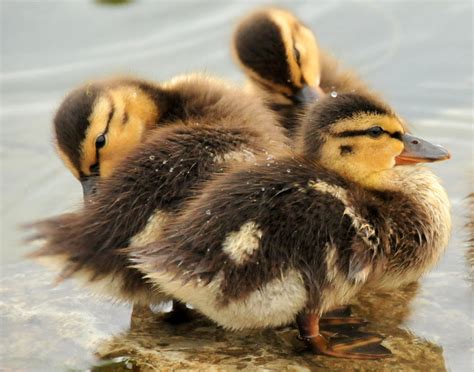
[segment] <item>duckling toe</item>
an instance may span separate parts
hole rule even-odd
[[[320,320],[319,326],[321,331],[332,333],[343,334],[357,330],[361,327],[366,325],[369,323],[364,319],[359,317],[343,316],[338,317],[336,316],[323,316]]]
[[[306,338],[305,341],[315,354],[325,355],[335,357],[353,359],[378,359],[387,357],[392,354],[389,349],[385,348],[381,343],[383,341],[384,337],[378,334],[357,331],[346,334],[333,336],[327,339],[321,334],[311,338]]]

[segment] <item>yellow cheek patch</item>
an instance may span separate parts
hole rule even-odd
[[[95,142],[97,137],[106,131],[106,145],[99,150],[100,172],[100,177],[109,177],[120,162],[143,141],[144,134],[147,130],[155,128],[159,117],[159,111],[152,99],[137,87],[129,85],[130,86],[121,86],[108,90],[106,95],[100,98],[94,108],[90,118],[90,128],[86,134],[86,138],[82,147],[82,162],[81,169],[86,174],[90,174],[90,166],[97,162]]]
[[[365,136],[353,139],[352,143],[353,148],[353,152],[348,155],[352,158],[349,162],[356,162],[363,165],[369,172],[376,172],[391,168],[395,165],[395,157],[401,153],[403,149],[403,142],[385,135],[375,139]]]
[[[331,133],[326,136],[324,145],[322,146],[319,161],[327,168],[333,170],[347,178],[363,184],[370,178],[372,184],[378,173],[392,168],[395,164],[395,157],[403,151],[403,142],[384,133],[379,137],[373,138],[368,135],[359,135],[343,137],[337,136],[343,132],[358,131],[362,131],[375,126],[379,126],[386,131],[393,133],[398,132],[403,132],[403,126],[396,118],[388,116],[378,115],[369,115],[365,114],[358,117],[345,120],[335,124],[331,129]]]
[[[123,125],[122,123],[110,126],[107,135],[107,144],[104,148],[100,150],[100,175],[105,178],[110,176],[119,163],[143,141],[143,138],[146,128],[140,120],[141,119],[131,116],[128,120],[127,124]]]

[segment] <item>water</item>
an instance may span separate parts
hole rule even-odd
[[[81,187],[60,162],[51,144],[51,122],[57,105],[71,88],[95,78],[116,74],[133,74],[156,80],[166,80],[178,74],[194,71],[206,71],[241,83],[242,75],[232,62],[229,46],[233,23],[257,2],[162,2],[140,1],[113,6],[87,1],[24,1],[2,0],[1,18],[1,214],[1,367],[28,370],[86,369],[98,364],[97,355],[110,357],[134,354],[139,362],[144,350],[159,352],[158,361],[169,361],[175,351],[177,339],[151,321],[137,337],[136,331],[128,331],[129,308],[93,298],[71,282],[52,288],[52,274],[21,257],[33,248],[22,242],[23,236],[18,226],[30,221],[69,210],[81,203]],[[279,3],[292,9],[316,32],[322,45],[360,72],[363,78],[379,91],[410,124],[416,135],[444,145],[451,150],[452,160],[432,166],[443,180],[452,202],[454,218],[453,234],[447,253],[437,268],[422,281],[419,288],[409,295],[395,294],[360,303],[357,309],[382,327],[381,331],[391,337],[395,350],[426,348],[410,366],[426,370],[427,349],[436,357],[435,364],[453,371],[472,370],[472,289],[465,255],[467,234],[464,228],[469,211],[465,197],[472,190],[473,152],[472,104],[473,100],[472,2],[467,1],[441,2],[435,1],[411,2],[306,2]],[[234,357],[246,360],[247,366],[274,366],[272,357],[255,356],[252,351],[272,345],[268,338],[282,339],[269,354],[285,347],[286,336],[294,331],[266,331],[246,336],[232,335],[200,322],[193,331],[208,341],[205,353],[195,349],[200,343],[181,350],[201,355],[195,362],[225,364],[221,355],[232,355],[231,348],[207,348],[221,338],[223,343],[229,338],[246,351],[234,351]],[[328,359],[292,354],[289,359],[280,354],[276,360],[306,368],[324,365]],[[397,353],[392,368],[407,368],[411,353]],[[248,347],[251,338],[260,340],[258,347]],[[127,362],[117,362],[117,368],[127,368]],[[171,339],[168,346],[161,345],[167,338]],[[147,333],[157,344],[144,338]],[[363,368],[375,368],[373,363]]]

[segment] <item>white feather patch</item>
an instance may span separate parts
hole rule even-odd
[[[224,252],[238,265],[244,264],[253,253],[259,248],[260,240],[262,236],[262,232],[254,221],[249,221],[241,226],[241,228],[236,232],[229,233],[225,239],[222,246]]]

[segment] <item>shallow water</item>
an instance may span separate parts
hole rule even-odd
[[[190,359],[194,364],[179,364],[184,368],[205,368],[206,363],[215,363],[229,369],[254,367],[276,369],[286,365],[294,369],[311,369],[326,367],[345,369],[351,364],[298,353],[292,341],[294,329],[230,335],[203,321],[180,331],[176,335],[159,321],[148,321],[138,330],[128,331],[129,308],[95,299],[71,282],[52,288],[52,274],[21,257],[32,248],[22,242],[20,224],[68,210],[82,202],[80,186],[66,170],[55,154],[50,140],[52,116],[62,97],[73,87],[90,79],[113,74],[137,74],[150,79],[165,80],[180,73],[205,70],[241,83],[242,76],[231,60],[229,42],[233,23],[257,2],[130,2],[123,5],[109,6],[90,1],[45,2],[3,0],[1,4],[1,250],[1,320],[0,369],[42,370],[87,369],[100,364],[97,357],[133,356],[135,360],[101,368],[148,368],[152,365],[170,366]],[[465,197],[472,191],[473,153],[472,103],[473,99],[472,3],[468,1],[440,2],[319,2],[286,2],[316,33],[322,45],[353,67],[408,120],[416,134],[444,145],[452,151],[452,160],[432,166],[443,180],[452,202],[454,219],[453,234],[447,253],[435,270],[425,277],[416,292],[374,296],[356,303],[356,310],[377,324],[377,331],[387,335],[396,357],[386,366],[391,369],[448,369],[454,371],[472,370],[472,289],[465,255],[467,232],[464,228],[469,210]],[[380,369],[383,365],[372,362],[360,365],[361,370]],[[179,335],[194,334],[190,341]]]

